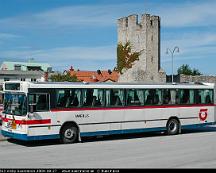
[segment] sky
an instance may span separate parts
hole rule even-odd
[[[87,70],[100,70],[112,69],[116,66],[117,28],[117,19],[123,17],[133,14],[148,14],[160,16],[161,20],[161,67],[165,70],[167,74],[171,74],[172,61],[171,54],[166,54],[166,48],[173,50],[175,46],[179,46],[180,52],[174,52],[174,73],[176,73],[178,67],[183,64],[187,64],[192,68],[199,69],[204,75],[216,75],[216,0],[0,0],[0,64],[4,61],[27,61],[32,58],[37,62],[49,63],[55,71],[63,71],[69,69],[72,65],[74,69]]]

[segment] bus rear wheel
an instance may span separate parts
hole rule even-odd
[[[78,128],[70,124],[68,124],[64,126],[63,127],[60,134],[61,142],[65,144],[67,144],[74,143],[78,141]]]
[[[181,127],[180,123],[177,119],[173,118],[171,119],[167,122],[166,130],[167,128],[167,134],[170,135],[176,135],[180,133]]]

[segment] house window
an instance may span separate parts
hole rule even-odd
[[[9,81],[11,79],[7,78],[4,78],[4,81]]]
[[[21,65],[14,65],[14,70],[19,71],[21,71]]]
[[[30,71],[43,71],[40,66],[27,66],[27,70]]]

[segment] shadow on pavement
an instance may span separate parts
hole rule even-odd
[[[200,133],[204,132],[202,133],[207,132],[216,132],[216,126],[205,126],[207,127],[193,128],[182,130],[182,134],[191,133]]]
[[[138,138],[155,137],[166,136],[166,133],[164,132],[147,132],[143,133],[128,134],[112,135],[103,136],[91,137],[86,137],[82,138],[82,142],[81,143],[95,142],[102,141],[121,140],[135,139]],[[23,141],[12,139],[7,139],[8,142],[29,147],[47,146],[52,145],[59,145],[61,144],[59,140],[50,140],[32,141]],[[193,129],[188,129],[182,130],[182,135],[187,134],[196,133],[215,132],[216,132],[216,127],[211,126],[209,127],[205,127]],[[65,145],[64,143],[63,145]]]
[[[42,140],[38,141],[40,140],[36,141],[23,141],[9,138],[9,139],[6,140],[9,142],[15,144],[22,145],[28,147],[32,147],[45,146],[52,145],[56,145],[60,144],[59,140]]]

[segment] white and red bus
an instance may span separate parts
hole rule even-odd
[[[60,83],[45,83],[15,82],[9,81],[4,83],[4,106],[2,130],[2,134],[7,137],[23,140],[32,140],[53,139],[58,138],[64,143],[73,143],[79,141],[85,136],[99,136],[115,134],[132,133],[151,131],[165,131],[170,135],[175,135],[180,133],[182,128],[193,128],[213,124],[215,123],[215,88],[214,84],[136,84],[110,83],[72,83],[68,82]]]
[[[0,91],[0,126],[2,123],[2,119],[3,105],[3,99],[4,95],[3,92]]]
[[[2,118],[3,104],[4,95],[3,92],[3,83],[0,83],[0,126],[2,123]]]

